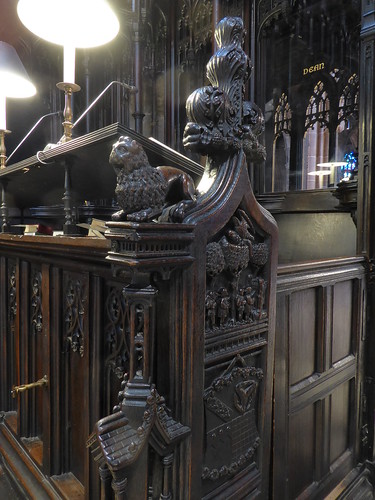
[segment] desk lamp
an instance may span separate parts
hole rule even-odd
[[[4,169],[6,161],[5,134],[10,133],[7,129],[6,124],[6,98],[9,97],[13,98],[28,97],[35,95],[36,91],[35,87],[31,82],[23,65],[15,49],[7,43],[0,41],[0,169]]]
[[[58,83],[57,87],[65,92],[64,126],[64,136],[61,142],[69,141],[72,137],[72,120],[73,116],[71,104],[72,94],[80,90],[80,86],[75,83],[75,48],[88,48],[102,45],[113,39],[119,31],[119,21],[109,5],[105,0],[67,0],[63,3],[59,0],[19,0],[17,8],[19,18],[28,29],[38,36],[50,42],[64,46],[64,63],[63,82]]]
[[[334,184],[337,182],[337,172],[335,172],[335,168],[342,167],[346,165],[346,162],[334,161],[330,161],[332,162],[325,162],[317,164],[318,167],[325,168],[329,168],[330,170],[330,175],[331,183]]]

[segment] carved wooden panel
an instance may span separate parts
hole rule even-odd
[[[317,290],[313,288],[290,294],[290,311],[289,315],[290,319],[290,360],[303,359],[304,363],[290,363],[290,383],[293,384],[313,374],[316,370],[316,361],[315,350],[317,346],[318,338],[318,333],[317,328],[319,328],[317,315],[319,311],[317,309]],[[302,316],[299,311],[305,311]]]
[[[42,273],[41,266],[30,265],[27,261],[20,261],[21,279],[20,306],[21,307],[19,361],[19,384],[33,383],[40,379],[44,376],[44,367],[43,359],[49,358],[49,352],[43,342],[43,317],[42,294]],[[43,441],[43,406],[48,405],[44,398],[45,390],[35,389],[19,395],[17,399],[19,426],[19,435],[34,447],[36,441]],[[37,443],[38,449],[37,459],[41,464],[43,451],[41,443]],[[35,442],[31,444],[34,438]]]
[[[0,337],[0,352],[8,354],[8,345],[9,345],[7,328],[8,324],[7,319],[7,273],[6,260],[2,255],[0,258],[0,285],[2,292],[0,295],[0,328],[3,333]],[[2,409],[7,410],[9,397],[8,390],[8,364],[3,362],[0,365],[0,404]]]
[[[347,356],[352,353],[355,341],[356,329],[356,325],[353,326],[352,322],[353,310],[353,284],[350,280],[349,282],[338,283],[334,286],[333,293],[333,326],[332,363],[336,363]]]
[[[64,271],[62,283],[63,312],[62,317],[63,322],[62,333],[62,344],[65,354],[63,367],[63,398],[62,417],[64,425],[70,427],[70,439],[64,443],[63,452],[65,459],[65,469],[72,471],[80,481],[84,483],[85,453],[85,441],[90,431],[87,420],[85,416],[88,410],[84,407],[88,404],[86,395],[88,390],[89,364],[88,360],[89,354],[89,321],[88,317],[89,303],[89,279],[87,274]]]
[[[287,455],[293,459],[289,461],[287,472],[288,478],[293,478],[289,486],[288,498],[296,498],[303,489],[305,485],[311,484],[314,480],[314,454],[313,454],[315,439],[315,405],[310,405],[299,412],[291,414],[289,418],[288,440],[283,444],[288,447]],[[278,433],[278,440],[283,438]]]
[[[337,484],[360,458],[362,433],[365,426],[363,411],[366,407],[360,402],[363,347],[362,322],[364,279],[364,268],[360,258],[329,260],[315,265],[305,264],[281,267],[278,281],[277,315],[278,333],[276,339],[275,394],[275,450],[274,482],[276,490],[285,498],[295,498],[301,495],[320,499]]]
[[[227,486],[239,472],[251,469],[256,474],[260,464],[257,450],[261,443],[260,418],[263,410],[262,401],[264,372],[262,355],[268,339],[269,268],[270,238],[257,228],[256,223],[242,210],[237,210],[226,226],[207,244],[206,251],[205,354],[206,363],[204,400],[205,416],[205,439],[202,476],[203,494],[213,499],[225,482]]]
[[[49,253],[48,244],[54,245],[53,241],[35,238],[30,242],[38,248],[34,253],[25,242],[15,250],[9,250],[3,243],[0,272],[1,282],[0,307],[6,310],[4,326],[6,334],[2,339],[1,370],[6,376],[1,381],[2,418],[0,424],[0,435],[1,447],[6,441],[13,450],[11,465],[25,490],[25,494],[42,498],[46,493],[53,498],[72,497],[83,498],[86,493],[96,499],[99,495],[99,480],[96,465],[92,464],[86,446],[86,441],[95,423],[103,414],[102,401],[105,397],[105,389],[102,384],[103,364],[103,350],[104,284],[109,275],[108,266],[99,265],[93,266],[94,261],[103,255],[95,241],[89,253],[90,265],[85,262],[79,249],[80,245],[86,246],[84,238],[70,248],[68,258],[62,246],[60,256],[56,260],[56,252]],[[47,381],[44,385],[21,390],[15,398],[11,398],[11,387],[35,382],[45,376]],[[8,260],[8,252],[13,256]]]
[[[261,443],[261,438],[259,426],[260,399],[260,386],[264,377],[264,370],[252,365],[255,359],[251,356],[243,357],[238,353],[224,370],[224,364],[214,370],[206,369],[206,379],[211,382],[204,391],[205,423],[206,434],[204,450],[202,477],[204,495],[214,490],[216,495],[218,486],[231,479],[243,469],[250,466],[257,467],[257,451]],[[217,373],[221,371],[220,375],[212,379],[212,372]],[[213,495],[207,495],[209,499]]]
[[[107,287],[105,297],[104,326],[104,337],[105,341],[104,352],[104,382],[106,390],[105,414],[109,414],[112,410],[114,406],[118,404],[118,393],[121,388],[121,384],[124,374],[129,372],[130,348],[129,341],[130,343],[130,315],[129,306],[125,299],[123,286],[116,284],[112,284]]]
[[[351,435],[354,430],[351,426],[354,424],[353,417],[353,399],[354,381],[351,380],[342,384],[333,391],[330,398],[330,410],[331,416],[329,424],[331,429],[330,438],[330,450],[329,457],[330,463],[333,463],[341,457],[350,446],[352,442]]]
[[[7,360],[13,360],[16,356],[16,324],[18,320],[17,310],[18,292],[19,291],[17,265],[16,261],[1,257],[1,282],[2,292],[0,296],[2,316],[1,317],[1,325],[3,334],[1,336],[1,351]],[[16,366],[8,362],[3,362],[1,365],[1,391],[0,398],[4,408],[8,411],[14,408],[14,402],[11,397],[10,393],[12,385],[16,384]]]

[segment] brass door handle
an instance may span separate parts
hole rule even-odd
[[[16,397],[18,393],[24,392],[32,388],[46,385],[48,384],[48,380],[47,375],[44,375],[43,378],[42,378],[35,382],[30,383],[17,386],[13,386],[11,393],[12,397],[14,398]]]

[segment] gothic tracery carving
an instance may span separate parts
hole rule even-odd
[[[339,100],[338,123],[344,120],[346,125],[351,118],[358,120],[359,106],[359,79],[358,75],[354,73],[348,80],[347,84],[344,88]]]
[[[181,15],[178,21],[178,28],[180,37],[179,46],[179,56],[182,66],[189,66],[195,63],[197,54],[201,53],[206,45],[211,42],[212,32],[210,28],[211,24],[211,20],[212,2],[205,0],[184,0],[181,10]]]
[[[323,82],[320,81],[315,85],[313,93],[310,98],[307,108],[306,112],[305,129],[311,128],[316,124],[314,123],[318,123],[323,127],[329,127],[329,119],[330,101],[326,91],[325,90]]]
[[[109,293],[106,302],[106,320],[105,333],[107,355],[105,363],[106,368],[113,372],[120,380],[128,369],[129,357],[129,352],[128,339],[130,334],[129,329],[130,322],[128,302],[124,300],[124,296],[121,288],[117,287],[112,287]]]
[[[274,135],[276,136],[282,132],[291,133],[291,122],[292,114],[287,95],[284,93],[282,93],[279,99],[279,102],[277,106],[275,111],[274,122],[275,126],[274,131]]]
[[[11,328],[14,328],[14,323],[16,318],[17,312],[17,293],[16,270],[16,265],[11,265],[9,268],[9,288],[8,290],[9,304],[8,308],[9,320]]]
[[[35,270],[32,276],[31,283],[31,333],[35,335],[42,331],[43,324],[42,303],[41,289],[42,279],[42,275],[40,271]]]
[[[73,351],[78,353],[82,358],[84,355],[84,318],[85,312],[86,292],[85,288],[80,279],[70,279],[65,290],[65,312],[64,316],[65,322],[65,332],[67,344]]]

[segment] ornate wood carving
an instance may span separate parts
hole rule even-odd
[[[206,0],[202,1],[196,0],[185,0],[182,5],[181,12],[181,16],[178,21],[179,37],[179,55],[182,66],[191,66],[196,63],[197,55],[202,55],[202,51],[211,40],[212,36],[211,24],[212,2]],[[202,63],[201,59],[199,62]]]
[[[41,333],[43,325],[42,300],[41,290],[42,280],[42,275],[40,271],[34,269],[31,279],[31,333],[34,335]]]
[[[177,422],[172,418],[163,398],[158,393],[156,389],[152,387],[144,408],[143,414],[136,428],[133,428],[131,420],[127,419],[124,412],[120,409],[110,416],[100,421],[97,428],[98,442],[103,453],[106,461],[112,471],[118,471],[137,460],[143,448],[149,442],[160,456],[167,456],[178,442],[190,433],[190,429]],[[97,459],[102,460],[99,454]]]
[[[122,289],[118,287],[112,287],[107,297],[106,304],[106,319],[107,323],[105,327],[106,350],[107,354],[105,364],[106,368],[113,373],[121,380],[124,373],[129,370],[129,341],[130,317],[129,304],[124,298],[124,294]]]
[[[264,309],[266,289],[267,285],[266,276],[262,274],[262,270],[268,260],[269,254],[269,248],[268,243],[263,241],[255,242],[255,229],[253,223],[243,210],[238,210],[224,230],[218,241],[210,242],[206,249],[207,256],[206,269],[208,282],[207,286],[206,303],[207,311],[206,332],[218,328],[222,328],[228,325],[232,326],[236,324],[249,323],[267,317],[267,313]]]
[[[65,305],[64,310],[65,332],[65,336],[67,348],[77,353],[83,358],[85,350],[84,345],[84,320],[85,310],[86,292],[85,287],[81,280],[72,278],[68,280],[64,290]]]
[[[230,156],[243,149],[249,161],[258,161],[264,159],[265,152],[264,147],[259,144],[257,137],[262,131],[264,126],[264,120],[261,112],[256,105],[243,99],[244,84],[250,76],[251,65],[249,60],[242,48],[244,37],[244,27],[241,18],[226,18],[218,24],[215,34],[218,50],[211,58],[207,65],[207,76],[212,85],[198,89],[189,96],[186,104],[188,120],[184,133],[184,145],[187,149],[209,155],[204,178],[212,180],[219,163],[223,163],[224,155]],[[199,188],[204,189],[203,181]]]
[[[219,377],[214,380],[204,393],[204,399],[206,418],[206,435],[207,439],[202,478],[214,481],[232,476],[254,458],[254,454],[260,443],[256,413],[259,383],[263,378],[263,369],[247,366],[245,361],[241,356],[237,355],[226,370]]]
[[[118,289],[109,297],[111,306],[110,313],[114,321],[109,330],[114,347],[119,346],[106,361],[112,367],[121,348],[127,359],[124,367],[128,371],[124,374],[123,389],[119,394],[119,404],[114,407],[114,413],[98,422],[96,432],[88,442],[91,447],[95,458],[101,465],[109,468],[114,480],[112,486],[115,492],[118,488],[124,495],[129,486],[129,495],[133,496],[135,491],[139,492],[139,487],[133,480],[124,479],[124,471],[144,453],[149,445],[155,450],[158,455],[165,458],[171,454],[178,443],[190,433],[190,429],[173,419],[163,399],[150,382],[152,378],[154,361],[154,347],[156,335],[155,326],[155,299],[158,291],[150,285],[144,288],[124,287],[120,294]],[[166,473],[163,489],[170,492],[169,475]],[[168,469],[170,465],[168,460],[163,466]],[[119,342],[114,339],[120,333],[121,338]],[[121,368],[116,366],[117,374]],[[141,460],[140,468],[143,469]]]
[[[12,331],[14,330],[14,323],[16,318],[17,312],[17,292],[16,269],[16,265],[9,263],[9,268],[8,272],[9,274],[8,303],[8,310],[9,324]]]
[[[244,84],[249,76],[251,65],[242,47],[245,30],[240,18],[226,18],[219,23],[215,33],[218,49],[207,65],[207,76],[212,84],[194,92],[187,100],[188,123],[184,135],[185,146],[208,157],[203,183],[208,180],[208,186],[200,187],[196,202],[183,207],[178,223],[155,221],[109,222],[106,235],[112,242],[108,258],[115,278],[125,283],[120,296],[118,289],[110,298],[112,321],[108,328],[110,352],[106,362],[119,372],[126,369],[119,401],[112,415],[100,421],[90,445],[98,444],[97,455],[103,471],[107,465],[113,477],[116,492],[140,499],[148,491],[157,496],[162,493],[159,485],[164,481],[163,491],[185,498],[214,497],[219,488],[222,494],[231,497],[238,474],[244,477],[244,495],[259,489],[266,495],[268,480],[267,451],[270,443],[273,325],[277,231],[273,219],[257,203],[252,193],[246,160],[255,161],[264,158],[264,150],[257,138],[263,128],[263,116],[253,103],[244,101]],[[160,401],[153,389],[160,384],[171,408],[170,414],[162,401],[155,403],[178,433],[174,442],[165,430],[157,438],[154,431],[161,425],[154,418],[153,401]],[[162,468],[155,469],[150,447],[163,457]],[[181,446],[180,459],[168,457],[177,445]],[[169,466],[174,468],[172,485],[168,485]],[[188,447],[183,440],[188,435],[188,428],[192,429]],[[265,453],[255,453],[260,445]],[[124,168],[130,165],[125,157]],[[148,187],[148,177],[143,183]]]
[[[195,201],[195,188],[193,180],[190,175],[177,168],[165,166],[154,168],[150,165],[146,154],[141,145],[129,137],[121,136],[113,146],[110,156],[110,161],[117,175],[117,183],[115,193],[121,210],[112,215],[112,220],[130,220],[139,222],[152,220],[162,214],[163,209],[175,203],[185,201],[169,212],[172,218],[182,219],[183,213],[183,207],[193,205]]]

